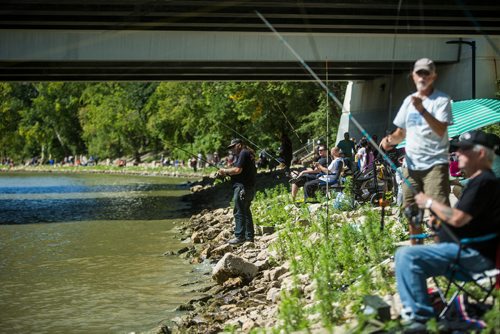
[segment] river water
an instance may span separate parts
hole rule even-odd
[[[207,268],[193,267],[177,256],[163,256],[166,251],[179,249],[186,246],[177,239],[173,229],[179,221],[189,218],[189,203],[180,199],[189,191],[180,184],[187,181],[173,178],[102,175],[4,174],[0,178],[0,333],[125,333],[146,331],[155,327],[161,319],[170,319],[178,315],[173,309],[198,295],[193,290]]]

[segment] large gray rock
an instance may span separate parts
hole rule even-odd
[[[219,261],[213,269],[212,274],[212,278],[219,284],[223,284],[227,279],[235,277],[240,277],[246,282],[250,282],[254,278],[258,271],[258,267],[242,258],[235,255],[231,253],[226,253],[223,258]]]

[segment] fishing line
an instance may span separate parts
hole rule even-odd
[[[402,6],[402,0],[400,0],[398,4],[397,15],[395,25],[393,40],[392,56],[391,69],[391,76],[389,92],[389,98],[388,115],[389,113],[388,123],[390,123],[390,119],[392,118],[392,113],[393,93],[394,81],[395,61],[396,43],[398,32],[399,23],[401,6]],[[390,125],[391,124],[388,124],[388,129]]]
[[[328,95],[342,110],[342,112],[346,112],[343,105],[333,93],[303,59],[290,45],[281,35],[267,20],[260,12],[256,11],[255,12],[258,16],[289,50],[301,64],[311,75],[321,87],[327,91]],[[350,121],[361,131],[362,135],[366,136],[368,140],[372,145],[381,155],[387,162],[401,177],[412,193],[417,194],[416,190],[411,184],[407,178],[401,173],[403,172],[398,171],[396,165],[392,161],[378,145],[372,138],[369,134],[354,117],[349,111],[348,115]]]
[[[276,101],[275,97],[271,95],[271,97],[278,109],[283,115],[285,119],[289,125],[290,127],[294,132],[296,136],[300,142],[302,145],[303,143],[303,142],[298,134],[296,130],[293,126],[284,112],[278,102],[279,101]]]
[[[492,40],[488,34],[482,33],[482,28],[481,26],[474,16],[466,6],[464,2],[461,0],[456,0],[455,2],[457,3],[459,7],[461,7],[465,15],[469,20],[475,27],[476,31],[480,32],[490,45],[497,55],[500,55],[500,49],[497,43],[496,43]]]
[[[240,133],[228,126],[222,122],[219,122],[219,124],[221,124],[230,130],[234,132],[234,133],[242,138],[259,150],[264,153],[273,160],[274,160],[280,164],[281,164],[281,161],[280,161],[275,157],[268,153],[267,150],[264,150],[261,148],[256,144],[246,137],[244,136]]]
[[[329,104],[328,91],[326,91],[326,126],[326,147],[329,148]],[[326,210],[326,215],[327,219],[325,228],[326,236],[326,237],[328,241],[329,231],[329,226],[328,222],[329,214],[329,195],[328,197],[329,191],[329,182],[326,182],[327,203]],[[325,59],[325,77],[326,87],[328,83],[328,61],[329,60]],[[327,176],[329,172],[328,166],[329,168],[329,164],[328,163],[327,169]],[[339,181],[340,179],[340,175],[337,175],[338,179]],[[333,161],[333,157],[332,157],[332,163]],[[330,155],[330,152],[327,153]],[[340,174],[340,171],[337,172]],[[327,161],[328,162],[328,158]]]
[[[167,146],[171,146],[173,148],[178,149],[187,153],[191,156],[196,158],[202,161],[203,162],[207,163],[209,166],[213,166],[213,163],[211,163],[204,159],[199,157],[195,154],[180,147],[171,144]]]

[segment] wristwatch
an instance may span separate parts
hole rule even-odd
[[[425,204],[425,208],[427,209],[430,209],[433,203],[433,200],[434,199],[431,198],[427,199],[427,200]]]

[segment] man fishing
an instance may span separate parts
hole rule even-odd
[[[240,244],[246,241],[254,242],[254,228],[252,215],[250,207],[255,194],[256,167],[255,166],[255,153],[243,143],[240,139],[237,138],[232,140],[227,149],[231,149],[236,159],[232,167],[218,170],[219,176],[230,176],[232,181],[233,197],[234,206],[233,213],[235,223],[234,238],[228,241],[229,244]]]
[[[437,78],[437,75],[434,62],[426,57],[416,61],[413,68],[412,77],[417,90],[405,99],[394,120],[397,129],[391,134],[382,139],[380,144],[387,152],[400,143],[406,138],[406,160],[407,168],[403,169],[404,176],[411,185],[403,184],[404,207],[415,206],[414,192],[422,191],[444,204],[449,205],[449,193],[450,189],[448,173],[448,160],[449,144],[447,128],[452,124],[452,118],[450,98],[445,94],[434,88],[434,82]],[[419,234],[423,231],[421,226],[410,224],[410,235]],[[421,242],[421,240],[412,239],[413,244]]]

